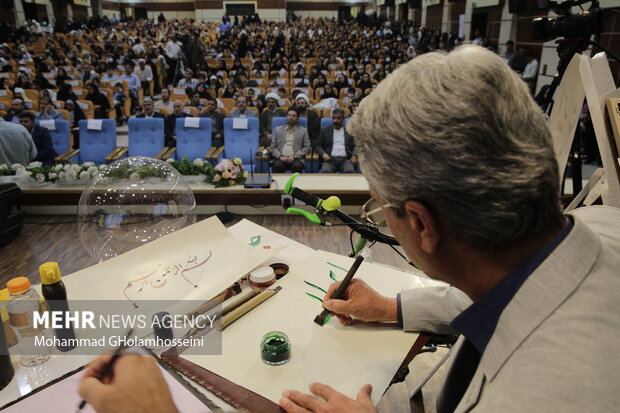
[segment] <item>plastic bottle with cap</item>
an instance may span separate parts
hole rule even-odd
[[[10,295],[6,305],[9,316],[10,324],[17,337],[17,352],[20,357],[20,363],[25,366],[29,367],[39,365],[43,363],[49,359],[49,348],[46,342],[49,338],[49,334],[47,329],[39,325],[35,327],[34,322],[34,313],[41,311],[38,293],[30,288],[30,280],[26,277],[17,277],[12,279],[6,284]]]
[[[50,311],[56,312],[60,315],[59,319],[61,325],[64,325],[65,316],[69,311],[66,289],[61,279],[61,275],[59,267],[56,262],[48,262],[39,266],[39,271],[42,282],[42,294],[46,301]],[[54,331],[57,339],[57,347],[59,351],[66,352],[71,350],[76,347],[74,339],[76,338],[73,328],[70,327],[54,328]]]

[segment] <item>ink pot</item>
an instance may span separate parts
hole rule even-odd
[[[276,275],[273,268],[266,266],[261,266],[251,271],[249,277],[249,282],[250,286],[260,289],[264,289],[269,287],[275,283],[276,279]]]
[[[264,335],[261,341],[260,349],[261,351],[261,358],[266,364],[275,366],[284,364],[288,362],[290,358],[290,351],[291,347],[290,342],[286,334],[278,331],[273,331]]]

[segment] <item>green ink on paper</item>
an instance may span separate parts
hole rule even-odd
[[[330,270],[329,276],[333,281],[337,282],[336,276],[334,272]]]
[[[318,286],[307,281],[305,281],[303,282],[310,286],[323,292],[323,293],[327,293],[328,292],[324,289]]]
[[[261,235],[256,235],[252,237],[251,236],[249,245],[255,247],[253,246],[258,246],[261,242]]]
[[[348,269],[346,269],[335,264],[329,262],[325,262],[329,265],[335,268],[343,271],[348,272]]]
[[[322,302],[324,301],[320,298],[314,295],[307,292],[305,294],[321,302]]]

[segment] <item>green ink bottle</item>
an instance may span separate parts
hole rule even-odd
[[[288,362],[290,358],[291,348],[290,342],[286,334],[278,331],[274,331],[266,334],[262,338],[260,347],[262,360],[267,364],[275,366],[284,364]]]

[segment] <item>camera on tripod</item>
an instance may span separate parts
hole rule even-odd
[[[574,38],[589,38],[591,35],[600,33],[602,28],[602,10],[599,5],[599,0],[592,0],[589,10],[573,14],[571,8],[586,3],[590,3],[590,0],[568,0],[563,2],[548,1],[541,4],[540,2],[538,7],[553,10],[559,17],[543,18],[537,18],[532,20],[532,30],[534,40],[539,40],[548,41],[559,37]]]

